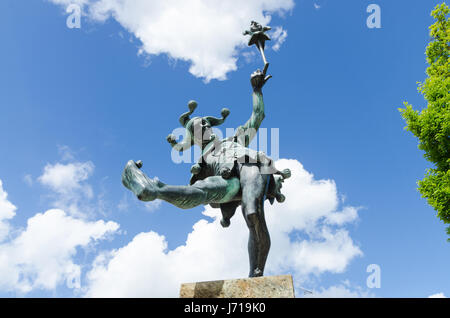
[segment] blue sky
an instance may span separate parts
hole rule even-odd
[[[217,116],[224,105],[232,110],[225,127],[236,127],[246,121],[251,111],[251,88],[248,77],[262,63],[254,48],[237,47],[235,68],[214,79],[214,67],[204,67],[209,80],[191,68],[190,52],[206,47],[200,64],[222,52],[219,40],[205,44],[210,38],[194,32],[195,48],[185,41],[181,41],[186,59],[177,58],[178,47],[168,54],[149,54],[158,39],[137,36],[128,16],[100,20],[83,15],[80,29],[68,29],[64,7],[47,1],[5,1],[0,3],[0,31],[3,48],[0,52],[0,147],[0,179],[8,201],[17,207],[16,215],[8,220],[10,227],[7,238],[0,242],[7,259],[12,252],[17,260],[14,270],[24,261],[31,270],[18,274],[18,279],[8,283],[8,266],[0,267],[0,296],[64,296],[104,295],[100,291],[114,282],[115,276],[99,265],[105,273],[95,277],[100,255],[112,260],[141,233],[156,233],[155,241],[163,234],[169,251],[183,245],[194,224],[203,219],[216,227],[218,221],[203,214],[203,207],[182,211],[163,202],[147,206],[133,197],[120,183],[120,173],[128,159],[143,159],[145,172],[171,184],[188,183],[190,164],[173,164],[165,137],[178,127],[178,116],[185,111],[188,100],[195,99],[199,102],[198,113]],[[424,52],[429,39],[430,12],[439,1],[363,1],[296,0],[294,6],[288,1],[267,1],[267,7],[286,9],[282,15],[269,10],[270,25],[287,31],[287,37],[278,51],[266,48],[272,78],[264,89],[266,116],[263,127],[280,129],[280,158],[295,159],[316,179],[335,184],[341,202],[337,210],[353,206],[359,215],[331,232],[345,231],[356,249],[346,257],[342,266],[317,266],[305,271],[301,262],[279,270],[274,264],[272,274],[293,273],[301,286],[325,294],[334,290],[353,295],[388,297],[425,297],[437,293],[450,294],[450,278],[447,274],[450,263],[450,245],[446,241],[445,228],[416,190],[416,182],[430,165],[417,148],[417,140],[406,130],[398,110],[405,100],[419,108],[425,105],[415,82],[424,80],[426,66]],[[37,277],[46,278],[33,263],[37,258],[24,259],[28,246],[17,243],[30,226],[29,219],[52,208],[64,209],[68,225],[80,220],[88,233],[91,225],[103,219],[105,223],[71,248],[58,264],[77,264],[81,271],[79,288],[67,288],[67,272],[61,273],[52,285],[36,282]],[[366,8],[373,2],[381,7],[382,29],[368,29]],[[368,264],[378,264],[381,269],[381,288],[369,289],[366,285]],[[288,236],[298,243],[315,239],[307,229],[300,226]],[[241,269],[222,275],[247,274],[247,259],[243,259]],[[331,261],[345,252],[331,247]],[[179,279],[202,278],[198,273],[184,276]],[[319,236],[320,247],[327,247],[328,241]],[[57,192],[56,185],[67,187],[68,191]],[[139,261],[139,257],[125,261],[124,265]],[[19,280],[27,276],[27,288]],[[219,64],[230,56],[219,56]],[[136,273],[151,281],[147,273]],[[245,243],[233,249],[247,249]],[[96,234],[103,238],[94,244]],[[137,296],[156,296],[143,292]],[[313,231],[327,229],[318,225]],[[218,33],[226,43],[226,34]],[[46,179],[46,171],[54,173]]]

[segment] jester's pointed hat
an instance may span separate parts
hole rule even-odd
[[[169,135],[167,139],[172,146],[174,148],[179,151],[183,151],[188,149],[195,144],[202,146],[203,142],[202,136],[197,137],[194,133],[194,129],[195,123],[200,123],[206,122],[212,127],[217,126],[223,124],[226,118],[230,113],[229,109],[223,108],[221,112],[221,118],[214,117],[210,116],[202,117],[197,117],[189,118],[197,107],[198,103],[192,100],[187,103],[188,105],[189,111],[181,115],[179,119],[180,124],[186,129],[186,133],[184,139],[180,142],[176,142],[174,135]]]

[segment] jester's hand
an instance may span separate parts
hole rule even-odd
[[[252,72],[251,79],[251,83],[254,90],[261,90],[264,85],[272,76],[271,75],[267,75],[266,77],[266,72],[269,64],[266,64],[263,71],[259,70],[259,69],[253,73]]]

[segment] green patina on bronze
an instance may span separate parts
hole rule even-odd
[[[250,231],[248,247],[250,263],[250,277],[262,276],[270,246],[270,238],[264,217],[264,202],[267,198],[272,205],[275,199],[279,202],[286,200],[280,192],[283,180],[291,176],[288,169],[280,171],[275,168],[273,160],[264,153],[247,148],[255,136],[265,116],[262,89],[271,76],[266,74],[269,65],[264,54],[264,42],[271,39],[264,33],[271,27],[263,27],[252,20],[251,29],[243,34],[251,36],[249,45],[255,44],[261,53],[264,63],[264,71],[258,70],[251,74],[250,81],[253,89],[252,98],[253,104],[251,117],[245,123],[237,128],[234,136],[220,140],[213,134],[212,127],[222,125],[231,112],[227,109],[222,109],[220,118],[210,116],[202,117],[191,117],[198,105],[194,100],[188,103],[188,111],[180,116],[179,122],[187,130],[184,139],[178,143],[172,134],[168,136],[167,140],[174,150],[182,152],[195,145],[199,146],[202,150],[201,156],[197,163],[191,167],[192,176],[188,185],[167,185],[156,178],[152,179],[142,172],[142,161],[128,161],[122,175],[122,183],[142,201],[163,200],[183,209],[188,209],[201,205],[210,205],[214,208],[220,208],[222,213],[221,225],[227,228],[238,206],[241,206],[243,214]]]

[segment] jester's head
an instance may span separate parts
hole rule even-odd
[[[183,151],[196,144],[202,148],[212,141],[216,137],[213,133],[212,127],[220,125],[223,123],[230,112],[227,108],[223,108],[221,112],[222,118],[218,118],[210,116],[202,117],[196,117],[190,118],[191,115],[197,107],[197,103],[194,101],[189,101],[188,105],[189,111],[180,116],[179,121],[182,126],[186,128],[186,133],[183,141],[177,143],[174,135],[169,135],[167,139],[171,145],[179,151]]]

